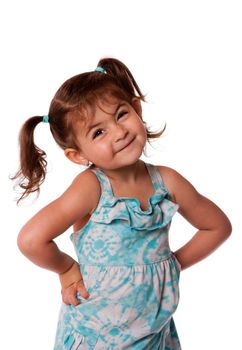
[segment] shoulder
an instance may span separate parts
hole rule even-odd
[[[73,181],[71,185],[77,189],[87,190],[91,190],[100,192],[100,184],[98,179],[94,172],[89,169],[87,169],[79,174]]]
[[[179,203],[179,198],[180,200],[183,196],[187,196],[192,194],[196,196],[198,193],[193,185],[182,175],[177,171],[169,167],[163,166],[158,166],[159,171],[165,185],[167,189],[173,200],[177,203]]]
[[[42,242],[51,240],[58,236],[79,220],[89,215],[98,203],[101,191],[98,181],[93,173],[89,170],[87,170],[78,175],[63,194],[40,210],[25,226],[22,232],[25,232],[24,235],[31,235],[34,231],[36,239],[38,239]]]
[[[95,174],[91,170],[87,169],[78,175],[73,181],[67,190],[63,193],[62,197],[64,201],[72,207],[75,205],[76,207],[85,205],[87,213],[92,212],[98,204],[101,194],[101,189],[100,184]]]
[[[203,195],[199,193],[191,183],[179,173],[173,169],[166,167],[162,166],[158,166],[161,176],[171,196],[173,201],[179,205],[179,211],[182,216],[195,227],[202,229],[208,229],[212,227],[219,227],[226,231],[231,231],[231,225],[228,219],[221,209],[212,201]]]
[[[192,184],[182,175],[177,171],[171,168],[163,166],[158,166],[158,168],[164,183],[170,195],[172,200],[179,205],[179,212],[188,219],[188,217],[193,210],[197,207],[198,203],[202,202],[204,197],[200,194],[198,192]]]

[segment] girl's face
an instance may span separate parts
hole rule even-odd
[[[140,158],[147,140],[146,130],[141,118],[141,105],[139,99],[134,99],[135,110],[128,102],[109,97],[109,101],[99,101],[94,111],[93,115],[88,114],[90,122],[78,124],[79,131],[77,133],[77,138],[81,151],[74,161],[81,164],[85,164],[89,161],[98,167],[105,170],[113,170],[133,164]],[[65,153],[68,157],[68,152]]]

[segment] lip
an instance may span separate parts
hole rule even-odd
[[[116,151],[119,152],[127,148],[128,148],[129,145],[134,141],[135,137],[133,137],[129,140],[127,140],[129,141],[125,143],[121,148]]]

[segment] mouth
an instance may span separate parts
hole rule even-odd
[[[125,141],[125,145],[124,143],[117,152],[119,152],[129,147],[129,145],[131,145],[135,138],[136,137],[132,137],[131,139],[126,142]]]

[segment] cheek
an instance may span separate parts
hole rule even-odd
[[[145,125],[142,123],[142,121],[138,122],[140,123],[137,123],[136,127],[137,133],[138,131],[138,134],[146,139],[147,139],[147,134]]]
[[[111,148],[109,147],[111,147],[110,143],[109,143],[105,140],[100,141],[95,144],[92,148],[92,153],[93,151],[94,155],[96,154],[101,155],[101,156],[106,154],[109,153],[110,153]]]

